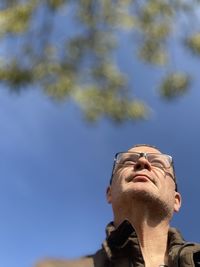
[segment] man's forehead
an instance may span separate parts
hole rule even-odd
[[[137,146],[139,145],[135,146],[129,149],[128,152],[139,152],[154,153],[161,153],[159,150],[153,147],[143,145],[139,146]]]

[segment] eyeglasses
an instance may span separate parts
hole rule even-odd
[[[134,152],[120,152],[115,155],[114,161],[111,178],[110,180],[110,184],[112,183],[113,177],[116,167],[116,165],[129,166],[134,166],[138,161],[141,157],[143,157],[147,159],[147,160],[153,167],[164,170],[166,172],[171,166],[173,172],[168,172],[168,175],[174,180],[175,184],[175,191],[178,191],[173,162],[173,160],[171,156],[166,154],[154,153]]]
[[[143,157],[154,167],[162,169],[167,169],[171,167],[173,161],[171,156],[165,154],[155,153],[134,152],[133,152],[120,152],[115,155],[115,160],[114,158],[115,164],[126,165],[124,166],[135,165],[141,157]]]

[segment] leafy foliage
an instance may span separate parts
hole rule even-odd
[[[180,23],[179,16],[183,14],[190,18],[199,5],[199,1],[192,0],[188,1],[151,0],[146,1],[122,0],[111,1],[107,0],[47,0],[43,1],[35,0],[24,1],[20,0],[4,0],[0,5],[0,36],[2,43],[9,44],[9,49],[2,48],[3,52],[0,63],[0,80],[8,85],[10,89],[17,91],[30,85],[38,85],[49,95],[54,99],[61,100],[72,99],[81,109],[88,120],[95,121],[104,116],[109,118],[116,122],[146,118],[150,109],[144,103],[133,96],[133,91],[127,87],[128,77],[121,72],[115,57],[116,50],[120,41],[120,33],[125,32],[130,35],[137,50],[137,55],[145,62],[159,66],[167,66],[171,59],[168,50],[168,42],[172,34],[177,30]],[[160,91],[163,97],[171,99],[187,92],[191,77],[178,71],[173,72],[161,82]],[[185,37],[184,44],[196,55],[200,53],[200,32],[191,33]]]
[[[190,37],[186,38],[186,42],[185,40],[187,46],[190,48],[193,53],[199,55],[200,53],[200,33],[196,33],[194,34]]]
[[[190,82],[190,78],[189,75],[182,73],[178,73],[172,73],[167,76],[163,81],[161,87],[161,94],[167,99],[171,99],[176,97],[182,95],[188,90]]]

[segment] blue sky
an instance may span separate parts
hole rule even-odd
[[[34,266],[35,262],[46,257],[71,258],[91,253],[98,249],[105,236],[104,230],[106,225],[112,218],[111,207],[106,203],[105,192],[110,176],[114,154],[118,151],[126,150],[136,143],[147,143],[157,145],[163,152],[173,155],[179,184],[179,188],[183,196],[183,207],[171,223],[181,230],[186,240],[200,241],[199,230],[200,221],[199,208],[199,191],[200,185],[199,170],[200,162],[199,155],[200,137],[199,101],[200,97],[199,84],[199,61],[193,60],[190,56],[180,49],[173,47],[176,58],[177,66],[194,73],[195,78],[191,88],[187,95],[171,102],[161,100],[157,92],[156,85],[162,72],[136,61],[136,59],[130,60],[130,53],[124,39],[116,56],[120,64],[120,68],[132,78],[129,85],[133,89],[136,96],[144,99],[153,108],[148,120],[140,122],[127,122],[118,127],[105,119],[93,126],[83,121],[81,113],[72,102],[55,103],[36,88],[24,91],[19,95],[12,94],[1,85],[0,90],[0,208],[1,215],[0,226],[0,266],[11,267],[25,267]]]
[[[149,101],[155,104],[150,120],[137,123],[126,123],[119,127],[111,124],[107,121],[102,121],[95,126],[88,125],[81,120],[81,115],[76,107],[71,104],[56,104],[36,90],[25,91],[19,96],[9,94],[4,88],[0,92],[0,127],[1,131],[0,146],[1,153],[0,158],[0,209],[1,213],[0,228],[0,266],[13,267],[20,267],[32,266],[35,261],[47,256],[63,258],[70,258],[93,252],[99,247],[104,237],[104,227],[112,218],[111,208],[105,201],[105,190],[110,176],[112,163],[115,152],[125,150],[136,143],[149,143],[157,145],[164,151],[174,156],[180,191],[183,196],[183,206],[181,212],[175,217],[173,224],[182,230],[186,239],[198,241],[200,217],[198,212],[199,196],[199,138],[200,134],[199,119],[199,88],[194,86],[189,94],[176,102],[168,103],[161,102],[149,94]]]

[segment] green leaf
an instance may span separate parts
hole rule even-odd
[[[172,73],[167,76],[162,82],[160,88],[160,92],[162,96],[166,99],[172,99],[180,96],[185,94],[188,91],[191,80],[190,76],[187,74],[178,72],[176,73]]]
[[[200,53],[200,33],[197,33],[191,36],[186,38],[185,43],[190,50],[196,55],[199,55]]]

